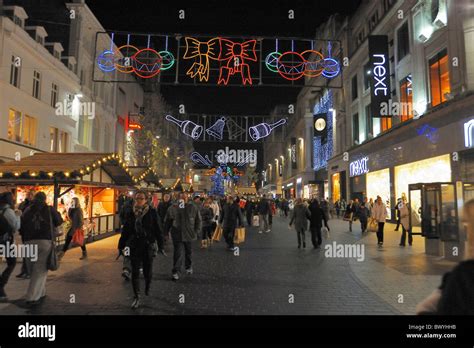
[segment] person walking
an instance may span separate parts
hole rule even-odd
[[[253,200],[253,199],[251,200],[247,200],[247,202],[245,208],[246,217],[247,223],[249,227],[253,225],[252,224],[253,212],[255,208],[255,204]]]
[[[346,207],[344,217],[345,220],[349,222],[349,231],[352,232],[352,224],[355,219],[356,209],[356,207],[353,200],[350,200]]]
[[[369,210],[366,206],[366,202],[362,202],[358,210],[358,216],[360,221],[361,227],[361,232],[364,233],[367,231],[368,220],[369,214]]]
[[[129,254],[131,265],[131,277],[134,296],[132,304],[132,309],[138,308],[140,304],[140,286],[139,282],[140,270],[142,266],[145,280],[145,295],[148,296],[150,291],[152,278],[153,259],[155,252],[155,244],[160,235],[158,220],[158,216],[154,208],[148,203],[145,191],[137,191],[135,195],[132,210],[128,210],[125,214],[124,219],[124,223],[118,245],[118,249],[125,255]]]
[[[231,251],[235,251],[234,240],[235,229],[238,227],[243,227],[243,217],[240,209],[237,203],[234,201],[232,196],[228,196],[225,205],[224,205],[220,219],[220,223],[223,229],[223,233],[227,246],[227,250]]]
[[[74,197],[71,202],[71,206],[68,211],[67,215],[70,222],[71,222],[71,226],[68,231],[66,235],[66,239],[62,250],[58,254],[58,259],[61,260],[64,256],[67,251],[72,240],[74,234],[77,230],[82,229],[83,225],[84,225],[83,212],[81,208],[79,199],[76,197]],[[83,260],[87,258],[87,252],[86,248],[85,243],[81,245],[82,255],[80,260]]]
[[[20,273],[16,275],[16,278],[26,279],[30,279],[30,270],[29,259],[27,258],[23,258],[22,263],[22,267]],[[22,213],[32,204],[34,197],[35,192],[33,190],[29,190],[27,194],[25,199],[24,200],[19,206],[18,208]],[[20,232],[20,234],[22,243],[24,244],[24,239]]]
[[[263,231],[267,232],[267,233],[271,231],[269,225],[269,214],[271,213],[271,209],[269,201],[266,198],[264,194],[257,206],[257,208],[259,216],[259,233],[263,233]]]
[[[210,243],[212,236],[214,230],[213,229],[214,214],[211,205],[212,199],[207,198],[204,202],[200,210],[201,215],[202,219],[202,231],[201,244],[201,248],[206,248],[211,245]]]
[[[322,198],[320,205],[320,206],[323,211],[325,215],[326,221],[330,220],[329,219],[329,203],[327,199]]]
[[[6,250],[10,248],[14,242],[14,234],[20,229],[21,223],[20,216],[22,211],[14,211],[14,200],[11,192],[5,192],[0,195],[0,245],[3,245]],[[9,299],[5,291],[5,288],[11,275],[15,268],[17,260],[15,256],[4,255],[7,266],[0,276],[0,301],[5,301]]]
[[[45,193],[40,191],[35,194],[32,204],[25,210],[21,217],[21,231],[26,246],[31,250],[37,250],[37,255],[36,260],[30,259],[31,271],[31,277],[25,298],[27,306],[34,306],[40,303],[46,297],[46,283],[48,271],[48,260],[54,244],[54,230],[62,224],[63,220],[59,212],[53,206],[48,206],[46,202],[47,198]]]
[[[340,212],[341,204],[340,199],[338,199],[335,203],[336,216],[338,220],[340,216]]]
[[[297,233],[298,245],[298,249],[306,247],[305,236],[305,232],[307,229],[307,223],[311,218],[311,214],[309,210],[303,202],[302,198],[296,198],[295,206],[291,214],[291,217],[289,225],[291,229],[293,222]]]
[[[160,219],[159,218],[159,223],[163,226],[165,219],[167,211],[172,204],[170,194],[166,193],[163,196],[163,198],[159,203],[157,207],[157,212]],[[169,236],[167,235],[163,235],[163,243],[164,245]],[[164,232],[164,228],[162,228],[162,232]]]
[[[317,199],[315,197],[309,206],[310,215],[311,213],[310,224],[311,238],[314,249],[320,248],[322,241],[321,229],[324,221],[324,226],[330,230],[328,224],[328,220],[327,222],[326,216],[321,208]]]
[[[396,227],[394,231],[398,231],[401,223],[401,218],[400,213],[399,206],[402,200],[401,198],[398,198],[394,209],[397,223]]]
[[[409,218],[410,210],[405,198],[402,198],[399,204],[398,205],[398,209],[400,216],[400,221],[402,228],[402,233],[400,242],[400,246],[405,246],[406,244],[406,238],[408,232],[408,242],[409,246],[412,246],[412,242],[413,240],[411,231],[409,223]]]
[[[372,210],[372,216],[378,223],[377,238],[378,242],[378,246],[381,247],[383,246],[384,234],[384,226],[387,216],[387,210],[385,205],[382,201],[382,198],[378,195],[376,201]]]
[[[130,197],[126,197],[123,202],[121,209],[119,213],[119,217],[121,233],[123,232],[124,225],[127,217],[131,214],[133,214],[133,210],[134,200]],[[127,281],[131,279],[131,275],[132,269],[129,253],[122,253],[122,249],[119,249],[119,257],[118,255],[117,260],[122,254],[123,258],[122,273],[122,277]]]
[[[173,257],[172,280],[175,281],[179,280],[183,262],[184,260],[186,274],[190,275],[193,274],[192,261],[192,241],[196,240],[202,228],[202,221],[200,211],[194,203],[188,201],[188,195],[185,193],[180,193],[179,198],[168,210],[165,219],[165,231],[171,231],[174,252]]]

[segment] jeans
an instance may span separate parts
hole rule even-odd
[[[226,226],[223,230],[223,232],[224,238],[229,248],[233,248],[234,246],[234,242],[235,226]]]
[[[313,246],[316,247],[320,246],[322,243],[321,226],[314,226],[310,228],[311,234],[311,238]]]
[[[212,238],[213,230],[214,232],[213,225],[209,225],[209,226],[202,227],[202,240],[208,239]]]
[[[173,265],[172,274],[181,272],[183,261],[184,258],[185,269],[190,269],[192,265],[192,242],[177,241],[173,241],[174,252],[173,257]]]
[[[5,258],[7,265],[7,266],[3,272],[0,276],[0,288],[5,287],[11,275],[15,268],[17,262],[16,257],[7,257]],[[25,261],[27,259],[24,259],[24,263]]]
[[[377,233],[378,244],[383,244],[384,230],[384,222],[378,222],[378,229],[376,235]]]
[[[264,214],[259,214],[259,221],[260,227],[259,225],[261,231],[265,231],[269,230],[268,214],[262,215]]]
[[[406,236],[408,231],[408,241],[409,245],[412,245],[412,239],[413,241],[412,235],[410,230],[406,230],[402,223],[402,232],[400,244],[401,245],[405,246],[406,242]]]
[[[148,245],[144,244],[130,250],[131,271],[132,275],[132,285],[135,296],[138,296],[140,292],[139,280],[140,272],[140,267],[143,267],[143,272],[145,280],[146,288],[147,290],[150,286],[152,277],[153,253],[151,249]]]
[[[26,296],[26,301],[37,301],[46,295],[46,283],[48,271],[47,266],[47,261],[53,246],[52,240],[31,240],[24,243],[33,248],[36,244],[38,248],[38,252],[37,261],[30,261],[31,267],[31,276]]]
[[[361,225],[361,231],[364,232],[368,229],[367,228],[368,221],[366,218],[365,220],[361,219],[360,221]]]
[[[304,247],[305,245],[305,229],[303,228],[301,228],[297,230],[298,246],[299,247],[301,247],[302,242]]]

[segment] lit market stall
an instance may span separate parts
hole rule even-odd
[[[85,234],[89,241],[103,237],[115,231],[119,226],[117,203],[118,192],[133,190],[139,179],[135,177],[119,155],[107,153],[38,153],[18,161],[14,161],[0,164],[0,186],[3,191],[8,190],[13,191],[17,204],[22,202],[29,191],[37,192],[42,191],[47,195],[48,203],[56,207],[65,220],[73,197],[78,197],[84,214],[85,224]],[[64,235],[58,238],[60,242],[64,239]],[[63,228],[67,229],[67,223]]]
[[[159,199],[161,199],[163,186],[161,181],[158,175],[155,170],[149,167],[143,166],[132,166],[127,168],[129,168],[133,176],[139,180],[136,186],[138,190],[142,190],[148,192],[151,196],[154,207],[157,205]]]

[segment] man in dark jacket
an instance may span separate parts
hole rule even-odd
[[[34,197],[35,192],[33,190],[29,191],[28,191],[27,195],[24,201],[20,204],[18,208],[22,213],[32,204]],[[15,277],[19,278],[28,279],[30,278],[30,271],[29,260],[26,258],[24,258],[22,264],[21,272]],[[20,232],[22,243],[24,243],[23,237],[21,234],[21,230]]]
[[[192,263],[192,241],[197,239],[197,237],[202,228],[202,224],[201,215],[198,207],[193,203],[188,201],[188,197],[186,193],[180,193],[179,200],[168,209],[165,219],[165,231],[171,231],[174,250],[172,276],[172,280],[176,281],[179,280],[179,274],[181,271],[184,257],[185,269],[187,274],[193,274]]]
[[[254,207],[255,209],[255,204],[253,200],[248,199],[245,206],[246,217],[248,225],[248,226],[252,226],[252,222]]]
[[[297,231],[298,248],[300,249],[302,244],[304,249],[306,247],[305,238],[305,232],[307,228],[307,223],[311,218],[311,214],[309,210],[303,202],[302,198],[297,198],[296,203],[291,215],[291,219],[289,224],[290,228],[294,222],[296,233]]]
[[[261,233],[264,231],[268,233],[269,231],[270,233],[269,220],[269,216],[271,213],[271,209],[269,200],[267,200],[264,195],[258,204],[257,208],[259,216],[259,225],[260,223],[259,233]]]
[[[158,221],[160,225],[160,229],[162,234],[158,240],[158,242],[157,240],[159,252],[165,256],[166,256],[164,249],[165,242],[167,237],[168,237],[168,233],[165,232],[164,223],[167,211],[172,204],[170,194],[164,194],[163,196],[163,200],[159,202],[158,206],[157,207]]]
[[[321,208],[317,199],[313,199],[309,207],[309,210],[311,214],[310,223],[310,227],[312,243],[314,248],[319,248],[322,243],[321,229],[324,221],[324,226],[329,229],[326,215],[322,208]]]
[[[238,203],[234,200],[232,196],[228,196],[221,215],[220,220],[220,224],[222,224],[224,238],[225,238],[228,248],[228,250],[233,251],[235,250],[234,241],[234,235],[236,227],[243,227],[243,217]]]

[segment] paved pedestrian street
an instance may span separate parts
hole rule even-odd
[[[376,247],[375,235],[371,233],[361,236],[359,225],[354,223],[353,232],[348,232],[347,222],[340,220],[330,220],[331,234],[324,244],[340,243],[365,245],[365,259],[359,262],[357,258],[339,257],[335,258],[325,257],[325,248],[314,250],[307,235],[306,249],[297,249],[296,232],[288,227],[288,220],[275,216],[272,232],[259,234],[255,226],[247,230],[247,240],[241,247],[238,255],[225,250],[223,242],[215,243],[208,249],[199,249],[197,241],[194,247],[194,274],[190,276],[183,275],[179,282],[171,282],[172,250],[169,242],[166,249],[168,256],[155,257],[152,290],[149,297],[143,297],[142,306],[137,310],[130,309],[132,298],[131,284],[121,277],[122,260],[116,261],[118,235],[89,244],[89,260],[80,262],[80,249],[74,248],[67,253],[63,260],[59,271],[49,273],[47,285],[47,297],[43,304],[32,310],[24,307],[22,299],[29,281],[13,278],[6,288],[11,302],[0,304],[0,313],[5,314],[143,314],[152,315],[201,314],[205,315],[228,314],[257,314],[264,315],[287,314],[317,315],[398,314],[414,314],[416,303],[427,295],[439,284],[441,275],[452,267],[453,263],[428,256],[423,253],[421,237],[415,237],[414,246],[402,248],[398,246],[399,233],[393,231],[394,225],[386,224],[386,245],[380,250]],[[21,265],[17,265],[14,275],[19,272]]]

